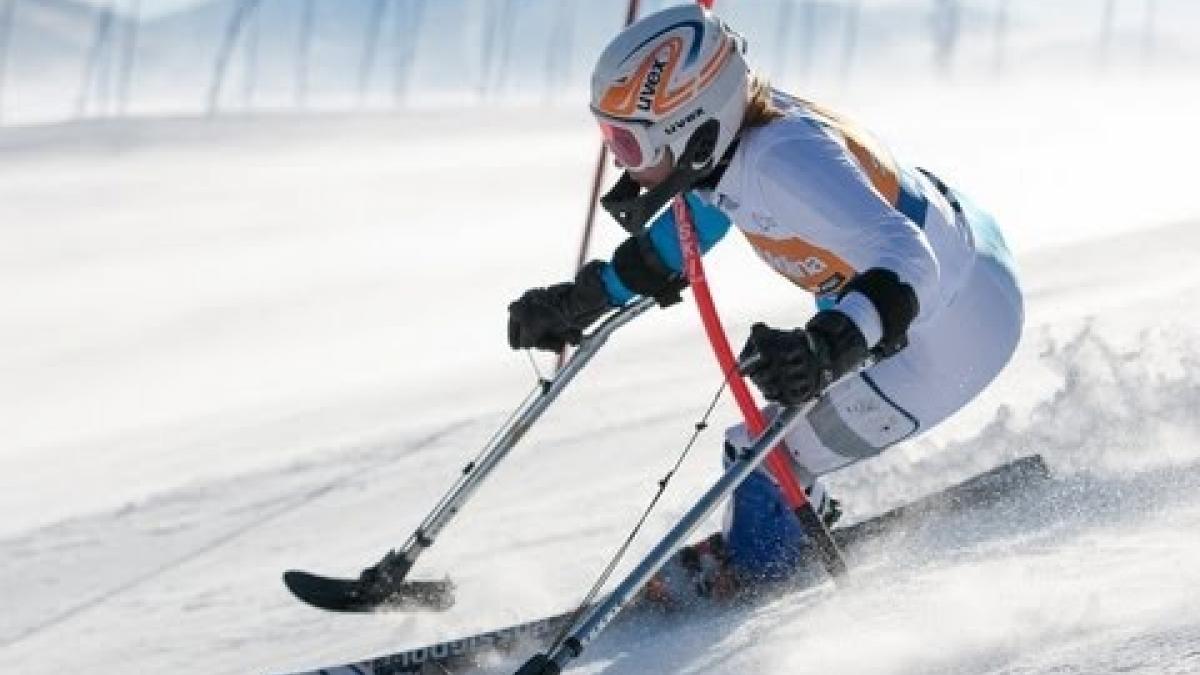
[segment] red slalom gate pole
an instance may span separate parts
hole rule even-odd
[[[677,196],[672,205],[684,260],[685,273],[692,289],[703,325],[720,367],[745,420],[749,433],[756,436],[766,428],[766,421],[743,378],[738,371],[738,366],[719,316],[705,275],[695,229],[688,206],[683,196]],[[780,486],[790,506],[795,509],[805,506],[808,501],[804,491],[800,487],[783,454],[785,448],[780,444],[767,457],[766,464]]]
[[[693,291],[705,330],[723,373],[743,414],[748,429],[752,435],[759,435],[767,427],[764,418],[740,374],[705,278],[695,227],[683,195],[675,196],[673,206],[686,274]],[[791,508],[814,539],[823,563],[835,581],[844,578],[848,570],[841,553],[824,523],[811,505],[791,470],[783,443],[771,450],[765,461],[768,470],[778,483]],[[594,178],[586,220],[576,264],[576,270],[581,268],[587,256],[607,155],[607,147],[602,144]],[[632,23],[638,13],[638,0],[629,0],[625,26]],[[569,351],[565,347],[558,357],[557,367],[561,368]],[[695,0],[700,5],[710,10],[716,0]]]
[[[672,206],[677,226],[686,274],[694,293],[698,310],[713,350],[751,434],[758,435],[766,428],[766,422],[757,404],[740,374],[708,285],[696,236],[696,232],[686,200],[681,194],[675,198]],[[789,466],[785,447],[781,444],[772,450],[766,461],[768,469],[775,478],[793,510],[804,509],[808,504],[807,497]],[[699,5],[711,10],[715,0],[696,0]]]
[[[765,420],[738,370],[705,277],[695,228],[685,199],[680,195],[674,199],[673,207],[688,278],[693,288],[698,309],[718,361],[744,417],[749,431],[757,437],[766,427]],[[800,487],[790,467],[785,444],[781,443],[774,448],[765,460],[769,471],[775,478],[798,519],[813,539],[822,563],[832,578],[839,583],[846,579],[848,567],[842,554],[825,523]],[[696,0],[699,5],[711,10],[715,0]]]
[[[679,194],[672,203],[685,270],[707,335],[723,374],[745,419],[746,425],[752,436],[759,436],[766,427],[766,421],[740,373],[707,283],[695,227],[685,199]],[[835,581],[843,581],[849,571],[840,550],[822,519],[810,503],[790,467],[785,444],[779,443],[768,455],[765,461],[768,470],[775,479],[791,508],[813,540],[824,567]]]
[[[757,437],[766,427],[765,420],[738,369],[705,276],[695,228],[685,200],[682,195],[675,197],[672,207],[674,211],[687,277],[692,287],[702,322],[719,364],[745,420],[749,432]],[[767,467],[780,486],[785,498],[794,511],[808,510],[808,499],[789,467],[785,447],[781,444],[771,451],[766,460]],[[712,9],[715,0],[695,0],[706,9]]]

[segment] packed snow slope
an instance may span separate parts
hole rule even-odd
[[[597,138],[582,114],[514,109],[408,116],[142,120],[0,130],[0,598],[0,669],[8,673],[285,672],[356,659],[562,610],[578,600],[645,503],[719,383],[690,303],[640,320],[615,337],[418,565],[417,576],[455,578],[460,602],[446,614],[339,616],[301,606],[283,590],[278,574],[291,566],[350,575],[402,541],[535,380],[529,361],[504,345],[505,304],[527,287],[565,279],[572,264]],[[642,636],[597,643],[573,673],[1179,673],[1200,671],[1200,321],[1193,304],[1200,287],[1200,208],[1194,202],[1195,119],[1200,119],[1193,83],[1144,81],[1137,84],[943,89],[829,97],[888,137],[899,154],[938,171],[997,212],[1017,251],[1028,299],[1027,335],[1011,366],[977,403],[925,437],[830,478],[850,520],[861,519],[1026,453],[1043,453],[1058,479],[1005,509],[922,526],[899,548],[871,550],[856,561],[856,584],[842,592],[826,588]],[[710,275],[735,344],[754,319],[787,326],[804,322],[812,303],[756,262],[735,232],[708,259]],[[634,553],[642,553],[719,471],[720,427],[738,417],[726,400]],[[620,237],[606,221],[595,249],[607,251]]]

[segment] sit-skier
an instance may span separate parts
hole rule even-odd
[[[588,262],[571,282],[529,290],[509,307],[508,339],[514,349],[562,350],[605,313],[641,294],[670,305],[687,285],[674,217],[665,204],[681,192],[689,204],[702,250],[708,250],[735,224],[765,264],[816,297],[818,312],[801,328],[778,329],[755,323],[744,351],[759,357],[747,373],[771,404],[764,411],[769,419],[778,405],[804,404],[874,354],[880,360],[826,390],[809,415],[785,438],[795,473],[818,512],[831,524],[840,512],[817,478],[871,456],[938,424],[977,396],[1006,365],[1021,336],[1024,304],[1009,252],[993,218],[930,172],[899,163],[878,140],[836,112],[772,88],[745,63],[745,42],[713,14],[695,5],[682,5],[647,16],[619,33],[600,56],[592,77],[591,106],[606,143],[625,173],[603,202],[632,234],[607,261]],[[791,579],[805,557],[806,537],[770,475],[760,468],[735,491],[723,532],[681,551],[647,588],[650,597],[673,603],[694,590],[703,595],[727,596],[749,583]],[[726,453],[753,440],[740,424],[726,431]]]

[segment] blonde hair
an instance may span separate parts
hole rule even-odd
[[[761,127],[786,116],[786,112],[775,104],[770,83],[764,76],[754,74],[748,88],[748,101],[740,131]],[[815,115],[827,121],[845,125],[852,125],[850,121],[838,112],[812,100],[789,93],[788,97],[802,105]]]
[[[771,122],[784,117],[784,112],[773,103],[771,86],[768,79],[758,74],[753,74],[748,89],[748,101],[741,127],[741,131],[765,126]]]

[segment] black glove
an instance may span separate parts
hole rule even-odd
[[[804,329],[777,330],[760,323],[753,324],[750,335],[739,360],[747,364],[741,372],[750,377],[768,400],[785,405],[798,405],[819,396],[827,386],[863,362],[869,354],[863,335],[846,315],[835,310],[823,310],[813,317]]]
[[[561,352],[567,344],[579,344],[585,329],[611,309],[601,275],[604,265],[602,261],[592,261],[581,269],[573,282],[566,282],[543,288],[530,289],[517,300],[509,305],[508,342],[513,349],[535,348],[548,351]]]

